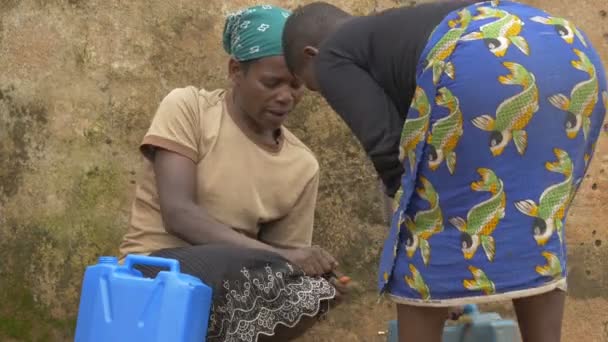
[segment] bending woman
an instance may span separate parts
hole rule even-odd
[[[287,69],[282,55],[280,35],[289,12],[281,8],[265,5],[242,10],[229,16],[224,27],[224,47],[231,56],[228,66],[232,85],[231,89],[210,91],[189,87],[172,90],[163,100],[141,145],[146,165],[137,186],[129,230],[120,247],[121,255],[145,254],[176,259],[180,262],[182,272],[194,275],[213,288],[214,296],[207,341],[257,341],[259,336],[279,335],[276,340],[285,340],[299,329],[282,329],[303,326],[301,320],[318,314],[336,294],[334,286],[321,276],[334,270],[337,264],[333,257],[320,248],[311,247],[314,214],[319,176],[319,166],[311,151],[282,124],[301,97],[303,88]],[[144,275],[154,277],[159,269],[139,266]]]
[[[472,2],[459,0],[390,10],[373,16],[353,17],[332,5],[317,2],[297,9],[287,22],[283,36],[286,60],[291,70],[306,81],[307,87],[319,91],[358,137],[374,164],[396,206],[380,263],[379,289],[398,303],[400,341],[439,342],[448,306],[510,299],[514,302],[524,341],[559,342],[566,287],[565,217],[580,181],[586,172],[608,106],[605,73],[597,53],[586,35],[568,20],[554,17],[539,9],[509,1]]]

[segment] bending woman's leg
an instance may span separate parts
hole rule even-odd
[[[444,325],[448,312],[447,308],[420,307],[400,304],[397,306],[398,320],[399,342],[441,342]]]
[[[564,308],[566,293],[561,290],[555,290],[544,294],[530,297],[513,300],[523,340],[523,342],[559,342],[561,338],[561,331]]]

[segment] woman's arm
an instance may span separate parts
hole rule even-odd
[[[262,249],[277,252],[275,248],[237,232],[230,227],[217,221],[196,203],[196,166],[193,161],[179,154],[162,149],[156,149],[154,160],[154,169],[157,185],[162,218],[167,231],[194,245],[213,243],[228,243],[245,247]]]
[[[322,94],[335,112],[341,117],[360,142],[386,187],[390,196],[397,190],[403,169],[398,157],[398,152],[403,120],[392,100],[368,72],[349,59],[332,53],[332,51],[321,52],[317,66],[317,74]]]
[[[337,263],[328,253],[319,248],[304,248],[292,249],[275,247],[244,235],[237,232],[229,226],[217,221],[196,203],[196,166],[192,160],[179,154],[162,149],[156,149],[153,160],[162,217],[166,231],[194,245],[199,245],[213,243],[225,243],[250,248],[261,249],[277,253],[293,263],[301,267],[308,275],[320,275],[331,271]]]

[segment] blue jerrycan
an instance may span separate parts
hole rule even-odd
[[[502,319],[498,313],[480,313],[476,305],[466,305],[464,308],[464,315],[455,323],[446,323],[443,333],[443,342],[520,342],[518,325],[512,320]],[[389,329],[387,342],[399,342],[397,325],[397,321],[394,320],[389,322]]]
[[[212,289],[195,277],[180,273],[180,268],[177,260],[137,255],[128,255],[125,259],[124,265],[119,265],[116,257],[100,257],[97,264],[87,267],[82,286],[75,338],[75,342],[133,342],[137,341],[156,342],[205,342],[212,300]],[[133,267],[137,265],[144,265],[167,268],[170,270],[159,272],[156,278],[144,278],[140,272]]]

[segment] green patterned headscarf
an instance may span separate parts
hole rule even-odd
[[[245,61],[272,56],[283,55],[282,44],[281,38],[284,25],[290,14],[288,10],[278,7],[270,5],[259,5],[240,10],[234,13],[228,15],[225,23],[223,37],[223,44],[225,51],[239,61]]]

